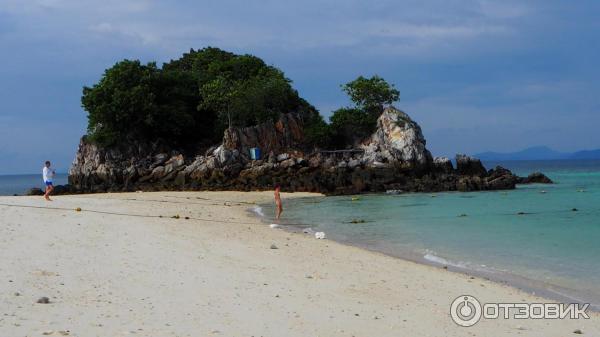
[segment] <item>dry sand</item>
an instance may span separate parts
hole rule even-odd
[[[271,200],[272,193],[203,192],[195,193],[156,192],[150,193],[106,194],[56,197],[52,203],[44,202],[41,197],[0,197],[0,204],[64,208],[53,209],[0,206],[0,336],[182,336],[493,336],[573,336],[577,328],[586,336],[600,336],[600,318],[596,313],[588,320],[482,320],[472,328],[459,327],[450,320],[449,307],[453,299],[462,294],[474,295],[483,302],[539,302],[543,300],[506,286],[433,267],[417,264],[329,241],[270,228],[247,213],[248,204],[227,203],[220,200],[259,202]],[[283,194],[284,204],[305,194]],[[50,304],[35,303],[42,296],[49,297]],[[131,216],[124,214],[160,215],[164,218]],[[122,214],[96,213],[91,210]]]

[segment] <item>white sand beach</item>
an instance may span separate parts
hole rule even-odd
[[[580,329],[584,336],[600,336],[600,317],[592,312],[590,320],[483,320],[470,328],[458,327],[449,316],[450,303],[459,295],[470,294],[485,302],[538,302],[547,301],[507,286],[434,267],[414,263],[330,241],[270,228],[247,212],[251,202],[270,202],[272,192],[156,192],[67,196],[55,196],[53,202],[46,202],[40,197],[0,197],[0,336],[301,336],[570,336]],[[284,206],[296,197],[309,194],[283,194]],[[49,304],[35,303],[43,296],[49,297]]]

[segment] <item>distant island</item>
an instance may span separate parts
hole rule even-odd
[[[592,150],[586,150],[569,153],[556,151],[546,146],[535,146],[520,151],[507,153],[491,152],[486,152],[475,154],[476,157],[484,161],[512,161],[535,160],[591,160],[600,159],[600,149]]]

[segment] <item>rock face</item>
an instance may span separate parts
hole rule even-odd
[[[415,122],[405,113],[392,107],[387,107],[378,119],[377,124],[377,130],[371,137],[362,147],[364,150],[364,160],[369,165],[376,163],[387,163],[411,167],[418,166],[428,166],[432,161],[432,157],[430,153],[426,148],[426,142],[419,125]]]
[[[501,166],[487,172],[479,160],[463,155],[457,156],[457,169],[453,168],[451,161],[447,158],[432,158],[420,128],[408,115],[394,108],[387,108],[379,118],[376,132],[362,143],[361,147],[353,150],[305,152],[302,146],[304,137],[302,117],[285,113],[277,122],[261,124],[253,127],[226,130],[223,143],[201,154],[188,154],[153,143],[125,142],[118,148],[104,149],[90,143],[83,137],[69,173],[70,190],[80,192],[182,190],[267,190],[278,184],[286,191],[305,191],[335,194],[394,191],[464,191],[514,188],[518,178]],[[248,150],[253,147],[260,147],[264,156],[259,160],[250,160]]]
[[[285,152],[285,150],[299,147],[304,139],[303,124],[300,116],[293,114],[284,114],[277,122],[264,123],[253,127],[230,129],[226,130],[223,141],[223,148],[230,150],[237,150],[244,155],[248,154],[250,148],[257,147],[261,149],[263,153],[268,153],[272,152],[277,153]]]

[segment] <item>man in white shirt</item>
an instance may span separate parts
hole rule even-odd
[[[46,161],[45,164],[43,168],[43,179],[46,187],[45,190],[44,198],[49,201],[52,201],[49,197],[50,193],[54,190],[53,183],[53,179],[55,175],[55,171],[54,170],[50,168],[51,164],[50,161]]]

